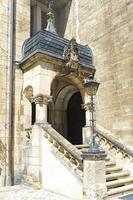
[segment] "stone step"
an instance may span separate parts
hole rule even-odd
[[[129,184],[131,185],[122,186],[117,188],[113,188],[108,190],[108,196],[112,196],[117,194],[118,196],[118,194],[121,195],[125,194],[125,193],[133,191],[133,184]]]
[[[108,189],[111,188],[119,186],[121,186],[131,183],[133,183],[133,178],[128,177],[130,178],[125,178],[118,180],[110,181],[106,183]]]
[[[116,164],[116,162],[112,161],[108,161],[105,163],[106,167],[113,166],[117,165]]]
[[[80,150],[85,149],[83,148],[87,148],[88,150],[89,146],[90,145],[85,144],[82,144],[78,145],[73,145]]]
[[[105,159],[106,163],[108,161],[110,161],[110,157],[109,159],[108,155]]]
[[[113,166],[115,167],[106,167],[106,173],[110,173],[123,171],[122,170],[122,168],[117,166]]]
[[[127,171],[123,171],[121,172],[115,173],[106,175],[106,181],[115,180],[113,179],[118,179],[119,177],[119,179],[124,177],[129,176],[129,172]]]

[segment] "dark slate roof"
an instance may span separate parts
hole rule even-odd
[[[55,57],[62,59],[64,59],[63,55],[64,51],[64,47],[68,44],[69,40],[62,38],[55,34],[51,32],[44,30],[45,31],[40,31],[38,32],[32,37],[26,40],[23,45],[22,51],[23,57],[22,62],[28,58],[29,58],[32,53],[39,51],[44,52],[46,55],[47,53]],[[92,63],[93,57],[91,49],[87,46],[85,46],[78,44],[78,50],[80,57],[80,63],[83,65],[88,66],[92,66]]]

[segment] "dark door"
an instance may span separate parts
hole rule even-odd
[[[69,101],[67,111],[67,121],[68,141],[69,141],[73,144],[82,144],[82,128],[85,124],[85,112],[81,107],[82,102],[82,98],[80,92],[78,92],[74,94]]]

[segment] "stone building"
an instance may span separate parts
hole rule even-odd
[[[0,108],[0,159],[1,185],[11,185],[23,183],[29,183],[70,197],[76,199],[96,199],[113,198],[133,191],[133,173],[132,169],[133,165],[133,151],[132,147],[133,143],[133,50],[132,46],[133,42],[133,0],[54,0],[53,5],[49,4],[47,0],[0,0]],[[90,140],[90,117],[88,107],[88,103],[90,98],[85,87],[85,83],[90,75],[94,77],[100,84],[96,97],[96,114],[97,124],[96,129],[97,133],[96,138],[101,146],[109,156],[105,159],[102,153],[100,159],[95,156],[91,157],[80,152],[88,152],[88,144]]]

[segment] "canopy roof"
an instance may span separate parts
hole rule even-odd
[[[26,60],[35,53],[39,52],[50,55],[53,57],[59,58],[60,59],[65,60],[64,55],[64,50],[67,45],[68,45],[69,41],[69,40],[60,37],[56,34],[49,31],[44,30],[38,32],[32,37],[26,40],[23,45],[22,52],[23,55],[22,62]],[[93,57],[92,52],[88,45],[83,45],[77,44],[79,56],[79,61],[81,65],[86,66],[92,66],[93,68]]]

